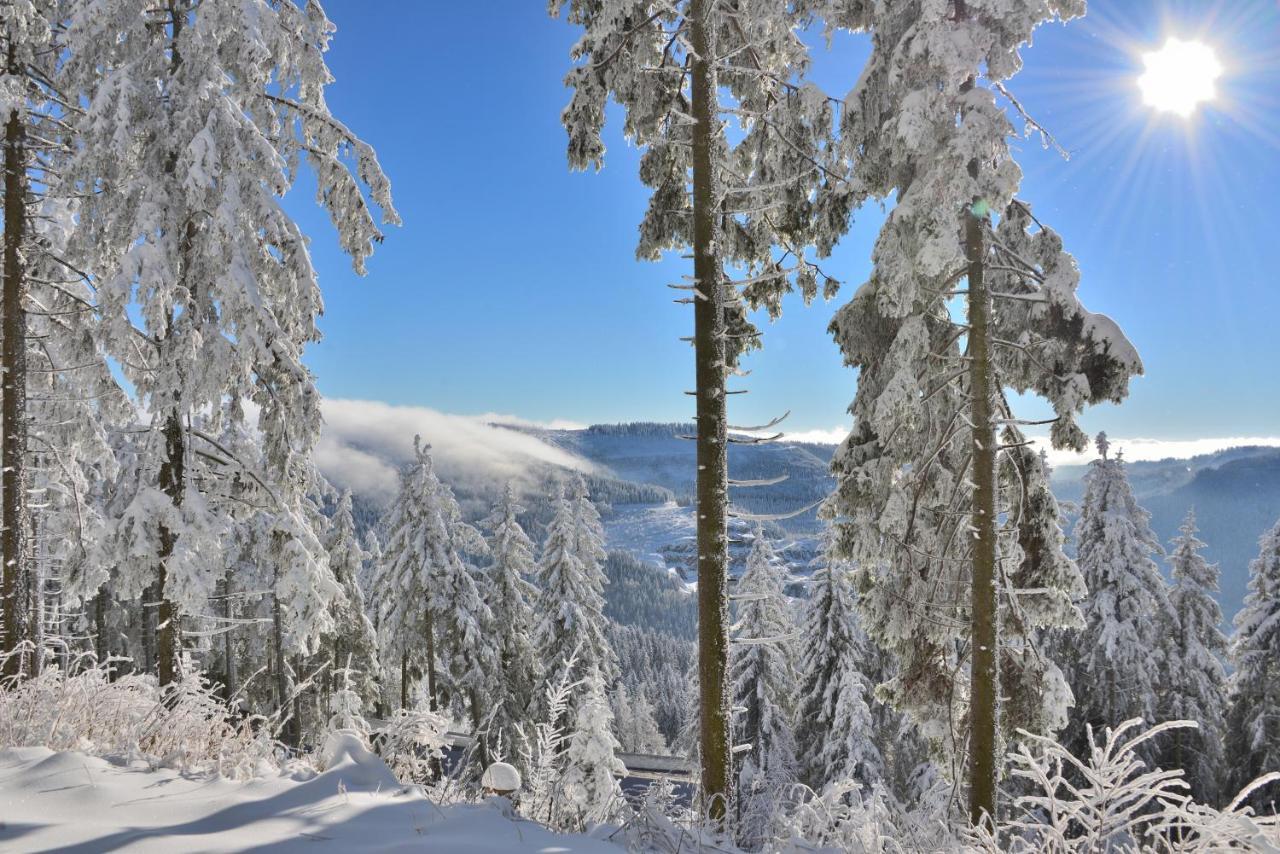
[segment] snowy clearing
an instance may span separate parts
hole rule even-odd
[[[617,854],[621,847],[582,835],[558,835],[533,822],[508,816],[498,801],[437,807],[415,789],[402,787],[379,759],[350,739],[339,744],[329,769],[319,774],[307,770],[281,771],[252,782],[234,782],[207,775],[191,775],[168,769],[150,770],[143,762],[113,762],[75,752],[54,753],[44,747],[11,748],[0,751],[0,851],[138,852],[325,851],[427,851],[474,854],[483,852]]]

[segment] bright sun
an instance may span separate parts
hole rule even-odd
[[[1212,48],[1202,42],[1171,38],[1158,50],[1144,54],[1145,71],[1138,80],[1145,103],[1158,110],[1171,112],[1185,118],[1191,116],[1198,104],[1211,100],[1215,95],[1215,83],[1223,69]]]

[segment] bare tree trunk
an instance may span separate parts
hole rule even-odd
[[[238,689],[238,672],[233,635],[233,631],[229,623],[224,635],[224,650],[226,677],[225,692],[228,702],[234,697]],[[223,586],[224,600],[223,615],[228,621],[236,615],[236,611],[233,605],[232,595],[234,590],[232,573],[228,571],[225,577]]]
[[[108,588],[104,583],[94,598],[93,610],[95,635],[94,644],[95,654],[100,664],[106,663],[110,657],[110,653],[106,620]]]
[[[33,674],[38,664],[30,650],[31,632],[30,606],[35,596],[30,564],[28,489],[26,460],[27,442],[26,358],[25,271],[22,251],[26,229],[27,178],[25,124],[18,110],[12,110],[5,127],[4,177],[3,317],[2,322],[3,342],[0,346],[0,367],[3,371],[0,417],[3,422],[3,436],[0,442],[0,489],[2,493],[0,515],[0,567],[4,570],[2,587],[4,631],[3,652],[11,654],[4,660],[3,676],[24,678]],[[16,64],[14,44],[9,44],[7,68],[10,75],[22,73]]]
[[[699,623],[700,747],[702,797],[709,818],[722,825],[727,821],[731,773],[728,687],[727,568],[726,350],[727,346],[724,292],[716,244],[719,210],[714,162],[714,144],[717,137],[717,80],[710,60],[714,57],[711,29],[707,22],[710,0],[691,0],[687,17],[692,51],[691,108],[694,123],[692,145],[692,185],[695,298],[694,340],[696,368],[698,605]]]
[[[968,357],[974,470],[973,525],[974,533],[971,598],[971,651],[970,772],[969,812],[971,824],[994,823],[997,773],[996,761],[998,697],[998,606],[996,580],[997,549],[996,534],[996,437],[993,408],[993,385],[989,325],[992,301],[984,280],[984,219],[974,210],[965,215],[966,254],[968,259],[969,319]],[[971,172],[976,172],[976,164],[971,164]]]
[[[177,539],[177,534],[162,524],[160,528],[157,643],[158,679],[160,686],[172,684],[181,678],[179,610],[168,597],[167,588],[168,562],[173,554]],[[177,508],[181,508],[184,495],[185,469],[185,447],[183,426],[179,415],[175,410],[167,417],[164,428],[165,456],[159,471],[159,486]]]
[[[275,657],[275,677],[278,713],[284,718],[288,714],[287,722],[281,732],[282,739],[286,745],[297,748],[299,743],[298,721],[295,714],[289,714],[289,683],[283,646],[282,618],[279,601],[273,592],[273,603],[272,614],[273,628],[272,632]]]
[[[437,692],[437,680],[435,654],[434,619],[431,611],[428,607],[425,614],[426,672],[428,699],[428,707],[430,711],[437,711],[439,707]]]
[[[404,651],[401,656],[401,699],[400,704],[402,709],[407,709],[409,704],[409,676],[408,653]]]

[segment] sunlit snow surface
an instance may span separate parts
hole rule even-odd
[[[109,762],[77,753],[52,753],[44,748],[0,749],[0,851],[135,852],[364,852],[434,851],[454,854],[560,852],[576,854],[617,854],[623,849],[595,838],[557,835],[532,822],[511,819],[493,803],[436,807],[415,790],[405,792],[381,762],[353,741],[342,748],[332,767],[322,774],[278,772],[258,781],[243,783]]]

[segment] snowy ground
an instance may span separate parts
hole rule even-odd
[[[0,749],[0,851],[137,852],[208,852],[257,851],[356,852],[427,851],[469,854],[496,852],[555,854],[618,854],[622,848],[590,837],[557,835],[529,821],[509,818],[496,803],[437,807],[415,791],[405,792],[381,762],[353,741],[341,744],[331,767],[323,773],[276,773],[264,779],[245,783],[111,762],[74,752],[54,753],[44,748]]]

